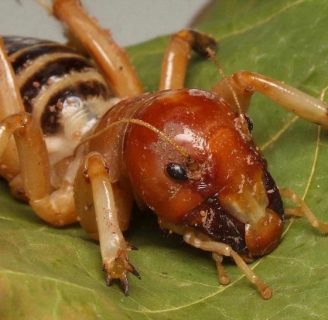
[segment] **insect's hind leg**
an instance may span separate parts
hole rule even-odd
[[[2,103],[2,111],[6,116],[0,124],[0,160],[13,137],[17,148],[19,161],[19,171],[22,177],[24,193],[30,204],[39,217],[44,220],[53,225],[60,226],[75,222],[76,218],[69,184],[63,184],[61,188],[53,192],[50,181],[50,172],[48,155],[42,131],[38,123],[35,122],[31,115],[25,112],[18,88],[15,81],[15,77],[4,48],[2,40],[0,38],[0,72],[1,74],[0,99]]]
[[[8,117],[0,123],[0,158],[8,143],[11,137],[14,136],[18,152],[20,165],[20,170],[24,192],[31,206],[40,218],[52,225],[57,226],[67,225],[76,221],[76,216],[73,203],[73,197],[70,185],[64,183],[60,189],[53,191],[50,182],[50,172],[49,161],[46,147],[41,129],[35,122],[30,114],[25,112],[17,114]]]
[[[3,40],[4,39],[0,38],[0,82],[1,86],[0,91],[0,121],[13,114],[21,112],[24,112],[24,106],[16,104],[16,97],[19,96],[19,92],[15,90],[10,81],[8,81],[7,77],[13,78],[13,73],[5,52],[6,50],[4,46]],[[0,170],[0,175],[9,181],[19,173],[19,164],[16,146],[13,138],[10,138],[6,149],[3,154],[1,159]]]
[[[187,243],[196,248],[211,252],[214,259],[216,263],[218,274],[220,284],[228,284],[230,280],[229,279],[226,274],[221,263],[222,261],[221,257],[225,256],[232,258],[238,267],[244,274],[249,281],[254,285],[261,295],[263,299],[270,299],[272,295],[272,291],[253,271],[246,263],[242,257],[228,245],[221,242],[215,241],[204,235],[194,230],[187,227],[180,226],[169,223],[163,220],[159,220],[159,224],[163,229],[167,229],[172,231],[183,236],[183,240]]]
[[[240,71],[220,81],[212,90],[217,93],[227,101],[237,111],[242,112],[246,112],[248,108],[251,96],[255,92],[261,93],[287,110],[293,112],[299,116],[307,120],[321,125],[326,128],[328,128],[328,105],[322,101],[307,94],[293,87],[260,74],[246,71]]]
[[[140,81],[124,49],[117,45],[108,31],[101,28],[95,19],[88,16],[84,9],[83,9],[79,0],[55,0],[53,3],[53,12],[56,17],[66,24],[72,34],[81,44],[84,48],[92,57],[103,74],[108,84],[116,96],[121,97],[140,95],[143,91]]]
[[[122,231],[128,226],[126,220],[130,212],[132,205],[132,198],[120,199],[122,192],[115,190],[115,186],[110,180],[104,160],[99,153],[90,153],[86,158],[79,171],[76,178],[74,188],[76,207],[81,220],[82,225],[92,238],[99,239],[103,264],[103,268],[105,272],[106,283],[110,285],[114,279],[118,279],[125,294],[128,294],[128,282],[127,273],[129,272],[139,277],[137,272],[128,259],[128,253],[132,248],[125,240]],[[128,202],[124,206],[123,202]]]
[[[172,89],[184,88],[185,77],[187,68],[191,55],[191,51],[193,50],[202,56],[208,57],[207,49],[208,50],[216,51],[217,44],[215,39],[208,35],[194,30],[184,29],[172,35],[163,57],[159,90]]]

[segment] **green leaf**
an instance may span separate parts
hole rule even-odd
[[[328,285],[328,240],[311,227],[302,219],[286,224],[285,234],[281,244],[273,253],[255,262],[252,267],[273,289],[272,300],[264,301],[234,265],[226,266],[233,282],[226,287],[218,285],[214,264],[208,254],[188,247],[177,237],[164,235],[159,231],[154,217],[136,218],[127,238],[141,250],[131,253],[131,260],[141,273],[142,280],[130,278],[130,294],[126,298],[115,284],[109,289],[104,284],[98,244],[90,240],[83,230],[78,227],[72,227],[61,230],[50,228],[36,218],[29,207],[14,200],[10,197],[6,183],[1,183],[0,241],[0,319],[218,319],[328,319],[327,291]],[[220,41],[218,59],[227,74],[243,69],[259,72],[284,81],[313,95],[319,97],[328,85],[328,2],[324,0],[221,0],[216,3],[199,26],[201,30],[211,33]],[[319,217],[327,220],[327,203],[325,196],[328,191],[328,150],[327,133],[315,125],[307,123],[284,111],[263,97],[254,96],[250,112],[255,124],[254,138],[264,151],[271,172],[280,186],[290,187],[299,193]],[[147,89],[156,91],[159,75],[161,57],[168,39],[165,37],[128,49]],[[188,72],[188,86],[209,89],[220,77],[212,63],[194,57]]]

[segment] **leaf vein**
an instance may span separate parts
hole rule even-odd
[[[311,184],[313,180],[314,175],[317,163],[319,151],[320,138],[321,134],[321,128],[319,125],[317,131],[317,136],[315,149],[314,153],[313,160],[310,172],[310,174],[302,197],[303,201],[305,199],[307,195]]]
[[[262,20],[261,20],[256,23],[241,29],[232,32],[227,34],[220,37],[220,40],[229,38],[238,35],[245,33],[260,26],[269,22],[276,17],[288,10],[299,5],[303,4],[307,0],[299,0],[292,3],[288,4],[277,11],[268,16]]]
[[[23,272],[10,270],[2,268],[0,270],[0,274],[5,274],[12,275],[35,278],[40,279],[47,281],[54,282],[58,285],[58,283],[60,283],[64,285],[75,287],[82,290],[91,291],[95,296],[97,291],[91,288],[85,287],[72,282],[60,279],[55,279],[47,276],[41,275],[34,275],[30,273]]]
[[[263,151],[273,144],[274,143],[290,128],[299,118],[298,116],[295,116],[289,120],[285,125],[272,136],[271,136],[269,140],[260,146],[260,149]]]
[[[305,199],[307,195],[315,173],[316,166],[317,164],[319,151],[321,138],[321,126],[318,126],[317,133],[316,145],[314,153],[313,162],[311,168],[310,175],[307,182],[302,198],[303,200]],[[328,85],[321,90],[320,96],[320,100],[323,101],[326,93],[328,89]]]
[[[136,313],[147,313],[156,314],[176,311],[190,307],[206,301],[211,298],[221,293],[229,288],[234,285],[245,277],[244,273],[237,278],[237,279],[233,281],[229,284],[224,286],[221,285],[218,290],[201,298],[186,304],[170,308],[153,310],[147,309],[149,310],[137,310],[129,308],[123,308],[124,310],[129,311]],[[252,265],[251,269],[254,270],[264,258],[262,258]]]

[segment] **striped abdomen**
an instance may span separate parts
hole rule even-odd
[[[22,96],[26,111],[30,112],[40,124],[46,137],[47,145],[50,153],[61,153],[55,157],[55,161],[70,154],[83,135],[91,128],[109,107],[111,94],[106,85],[105,81],[89,60],[71,48],[54,42],[32,38],[10,37],[4,37],[6,48],[17,78],[17,82]],[[65,149],[64,155],[60,149]]]

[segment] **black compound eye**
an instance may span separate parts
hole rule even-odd
[[[251,119],[248,115],[245,114],[245,119],[246,119],[249,131],[252,132],[253,128],[253,123]]]
[[[173,163],[169,163],[166,168],[166,171],[169,176],[175,180],[184,181],[188,180],[188,178],[186,170],[181,164]]]

